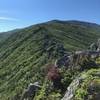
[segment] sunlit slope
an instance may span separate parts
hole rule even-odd
[[[62,21],[54,20],[48,22],[31,26],[24,29],[19,30],[15,32],[9,37],[4,41],[0,43],[0,100],[8,100],[12,98],[17,95],[19,99],[24,88],[26,88],[29,83],[32,82],[37,81],[35,80],[43,81],[45,74],[44,72],[45,64],[52,62],[60,56],[61,56],[63,52],[67,52],[77,50],[87,49],[88,47],[91,43],[96,41],[100,36],[100,30],[99,25],[95,25],[95,27],[91,24],[89,24],[89,25],[83,22],[73,21],[73,24],[72,21]]]

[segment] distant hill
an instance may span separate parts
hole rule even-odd
[[[11,31],[5,32],[1,32],[0,35],[0,42],[2,42],[8,38],[11,34],[19,31],[21,29],[16,29]]]
[[[54,20],[35,25],[22,29],[14,31],[9,32],[10,35],[5,34],[7,33],[0,34],[0,100],[13,100],[12,98],[16,96],[17,94],[17,99],[15,100],[19,100],[20,97],[22,92],[27,86],[30,82],[33,82],[38,80],[42,83],[44,79],[45,75],[45,71],[44,70],[46,66],[45,65],[49,63],[53,62],[57,59],[62,56],[66,53],[71,52],[78,50],[88,49],[89,45],[97,40],[100,36],[100,25],[99,25],[92,23],[77,21],[65,21]]]
[[[6,39],[7,39],[10,34],[0,33],[0,42],[2,42]]]

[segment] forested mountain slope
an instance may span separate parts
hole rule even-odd
[[[13,33],[3,41],[2,42],[0,37],[1,44],[0,42],[0,100],[12,100],[13,97],[17,95],[17,100],[19,100],[20,97],[22,92],[27,86],[30,82],[34,82],[39,80],[41,84],[44,80],[45,74],[45,70],[46,64],[53,62],[57,59],[65,54],[65,53],[74,51],[79,50],[88,49],[89,45],[97,40],[100,36],[100,27],[99,25],[85,22],[75,21],[64,21],[55,20],[35,25],[22,29],[10,32]]]

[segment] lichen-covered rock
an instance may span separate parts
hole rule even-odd
[[[63,96],[62,100],[100,100],[100,69],[92,69],[86,72],[84,72],[71,83],[69,87],[68,87],[64,97]]]
[[[67,91],[63,99],[61,100],[71,100],[73,97],[76,89],[79,84],[79,79],[75,79],[71,85],[67,88]]]

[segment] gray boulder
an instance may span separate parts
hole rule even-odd
[[[36,83],[30,83],[27,89],[25,89],[22,95],[21,100],[33,100],[34,97],[36,93],[41,87],[40,87],[38,82],[34,82]]]

